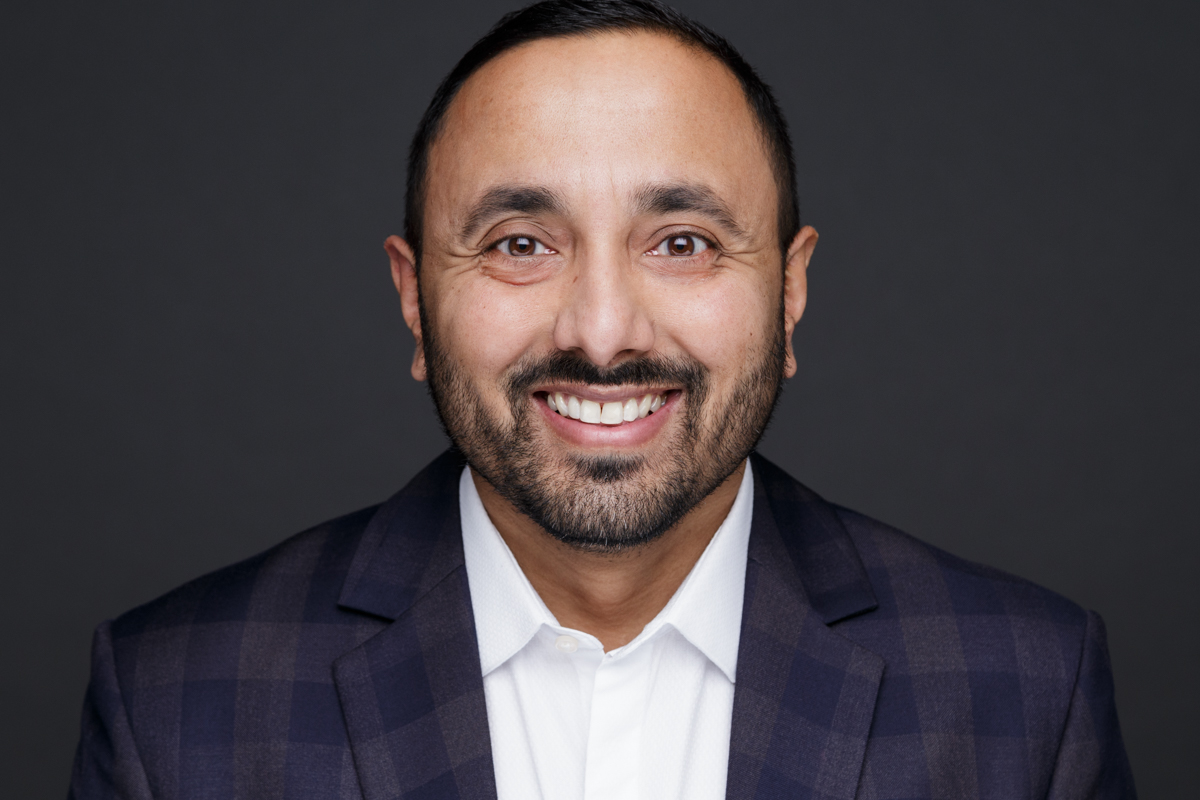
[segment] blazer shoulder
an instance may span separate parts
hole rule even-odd
[[[110,624],[114,641],[158,630],[214,622],[249,621],[260,617],[267,620],[293,619],[301,609],[330,611],[333,607],[362,535],[380,506],[372,506],[328,521],[298,533],[262,552],[241,561],[198,577],[159,597],[120,615]],[[315,595],[328,595],[326,603],[317,603]]]
[[[882,605],[889,605],[899,613],[899,606],[941,606],[943,611],[956,615],[971,616],[1003,615],[1043,621],[1056,627],[1065,626],[1081,637],[1088,624],[1088,612],[1066,597],[1031,581],[999,569],[962,558],[861,513],[833,504],[834,511],[858,551]]]
[[[996,796],[1081,797],[1135,797],[1117,718],[1103,620],[1062,595],[1004,571],[963,559],[861,514],[839,507],[832,507],[863,562],[879,604],[875,611],[841,622],[838,631],[886,660],[873,730],[894,745],[902,735],[915,731],[962,732],[966,748],[947,747],[927,765],[949,775],[956,771]],[[891,765],[918,763],[931,752],[918,750],[896,759],[895,752],[875,751],[877,774],[887,774]],[[925,796],[926,789],[916,789],[911,796]]]

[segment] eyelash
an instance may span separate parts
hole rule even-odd
[[[489,250],[496,250],[506,257],[519,259],[528,258],[533,256],[557,254],[557,251],[548,247],[538,239],[532,236],[520,235],[510,235],[499,239],[487,248]],[[519,239],[524,239],[533,243],[535,247],[535,252],[531,254],[522,256],[503,251],[505,243],[510,243]],[[540,253],[536,252],[537,247],[541,247],[543,251]]]
[[[707,237],[693,231],[677,231],[667,235],[650,250],[646,253],[651,253],[657,250],[670,240],[678,238],[691,238],[696,240],[704,245],[705,249],[687,256],[674,256],[675,259],[693,258],[699,255],[706,250],[717,250],[716,243]],[[668,254],[664,254],[668,257],[673,257]]]

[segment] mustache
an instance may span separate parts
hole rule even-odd
[[[507,378],[507,394],[516,402],[535,385],[552,382],[582,383],[595,386],[654,385],[682,386],[689,394],[702,395],[707,384],[708,369],[691,357],[642,356],[625,361],[612,367],[600,367],[585,358],[570,351],[559,351],[549,355],[522,360],[514,367]]]

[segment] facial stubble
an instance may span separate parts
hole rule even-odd
[[[781,391],[786,353],[782,303],[764,348],[737,379],[729,399],[719,408],[710,408],[711,371],[691,356],[641,356],[610,367],[600,368],[573,352],[558,351],[546,356],[526,356],[509,368],[501,382],[511,419],[501,419],[488,408],[479,389],[451,354],[441,348],[422,302],[420,310],[428,385],[445,432],[470,465],[497,493],[559,541],[590,551],[615,552],[649,542],[664,534],[731,475],[754,448],[766,428]],[[538,424],[539,412],[531,388],[556,382],[601,386],[679,386],[678,412],[681,418],[669,434],[665,457],[650,461],[639,455],[569,454],[560,463],[545,438],[553,435]]]

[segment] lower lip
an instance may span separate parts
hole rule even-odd
[[[665,403],[656,411],[636,420],[615,425],[584,423],[550,410],[544,395],[537,395],[533,399],[553,431],[561,438],[574,445],[591,448],[633,448],[650,441],[666,423],[678,404],[680,393],[676,391],[668,394]]]

